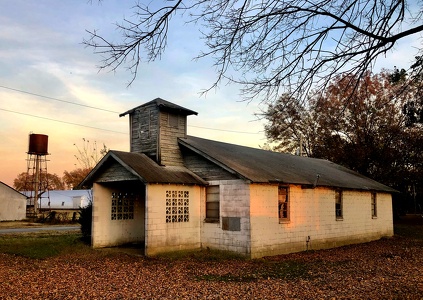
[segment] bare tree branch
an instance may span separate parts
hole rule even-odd
[[[287,92],[302,99],[312,89],[323,89],[335,75],[342,73],[363,74],[375,64],[377,58],[391,51],[398,41],[408,36],[421,33],[423,29],[421,6],[416,12],[409,9],[407,1],[403,0],[287,0],[202,0],[193,2],[180,0],[163,0],[145,5],[140,3],[133,7],[135,16],[132,20],[126,19],[116,27],[122,32],[122,41],[115,43],[107,40],[95,31],[88,31],[91,37],[83,42],[86,46],[93,47],[95,52],[103,56],[100,68],[114,71],[123,66],[127,67],[132,74],[131,84],[135,79],[142,60],[153,61],[160,58],[167,45],[168,32],[171,28],[170,21],[175,16],[188,17],[188,22],[194,23],[200,27],[205,46],[204,50],[195,58],[213,57],[217,75],[215,80],[205,92],[217,86],[224,81],[239,83],[246,101],[257,97],[276,100],[280,94]]]

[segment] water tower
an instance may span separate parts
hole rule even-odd
[[[49,197],[47,171],[47,161],[46,157],[48,154],[48,136],[41,134],[31,134],[29,136],[29,142],[27,164],[27,186],[29,189],[29,203],[27,211],[28,215],[36,215],[40,210],[42,198],[45,198],[49,206],[50,201]]]

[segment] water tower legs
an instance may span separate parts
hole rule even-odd
[[[48,155],[48,135],[36,134],[31,133],[29,136],[29,140],[27,166],[28,164],[27,173],[27,188],[29,192],[29,202],[27,206],[27,217],[36,217],[41,209],[49,208],[50,204],[48,188],[47,165],[46,155]],[[41,205],[41,197],[48,198],[48,205]]]
[[[29,189],[29,203],[27,207],[27,217],[36,216],[39,212],[41,207],[45,208],[49,206],[49,200],[47,170],[47,160],[45,155],[33,154],[28,154],[27,165],[27,186]],[[46,200],[48,205],[41,205],[42,199]]]

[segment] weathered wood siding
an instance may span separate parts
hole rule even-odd
[[[115,161],[105,166],[103,172],[99,173],[99,175],[95,180],[95,182],[113,182],[122,181],[135,180],[139,180],[139,178],[133,174],[131,173],[120,164]]]
[[[130,124],[131,136],[130,151],[138,153],[144,153],[149,156],[155,158],[157,157],[158,141],[159,119],[159,110],[155,103],[147,106],[136,109],[130,116]]]
[[[131,141],[130,148],[131,152],[144,153],[154,159],[160,164],[165,165],[182,166],[183,162],[177,139],[186,136],[186,126],[187,116],[166,111],[161,111],[153,102],[152,104],[144,107],[140,107],[130,114],[130,119]]]
[[[178,138],[182,138],[186,136],[186,121],[187,117],[184,115],[180,115],[169,112],[160,112],[160,122],[159,147],[160,151],[159,156],[159,162],[164,165],[175,166],[183,166],[183,161],[181,152],[178,143]]]
[[[222,180],[229,180],[240,179],[236,175],[229,172],[220,167],[201,156],[188,149],[184,149],[182,152],[185,166],[196,174],[200,177],[207,181]]]

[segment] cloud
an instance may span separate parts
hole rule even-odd
[[[45,96],[118,112],[112,113],[70,104],[16,91],[0,88],[0,108],[18,112],[19,114],[0,110],[0,152],[1,158],[0,180],[10,185],[17,174],[26,170],[26,154],[29,131],[49,135],[49,170],[60,175],[65,171],[75,167],[74,155],[76,151],[73,145],[84,138],[106,144],[109,148],[127,151],[129,147],[128,118],[119,118],[118,114],[158,97],[171,101],[198,112],[199,116],[189,116],[188,121],[188,134],[255,147],[264,143],[263,121],[255,121],[254,113],[259,112],[262,107],[259,99],[250,103],[240,102],[239,86],[222,84],[201,97],[199,93],[213,85],[216,75],[211,57],[193,61],[205,43],[199,36],[198,28],[174,17],[169,33],[168,48],[159,61],[141,64],[137,78],[130,87],[125,86],[133,77],[124,67],[115,72],[97,71],[101,56],[93,53],[93,49],[84,47],[81,41],[89,36],[84,30],[98,30],[112,40],[118,40],[120,32],[112,24],[122,20],[123,16],[132,17],[131,3],[114,0],[89,3],[85,1],[58,1],[48,0],[38,1],[14,0],[3,3],[0,18],[0,85]],[[397,46],[397,52],[388,55],[387,59],[378,61],[379,67],[402,67],[413,58],[412,46],[421,46],[419,40],[405,40]],[[53,119],[59,122],[22,115],[27,114]],[[68,123],[76,123],[84,126],[72,125]],[[95,127],[105,130],[90,128]]]

